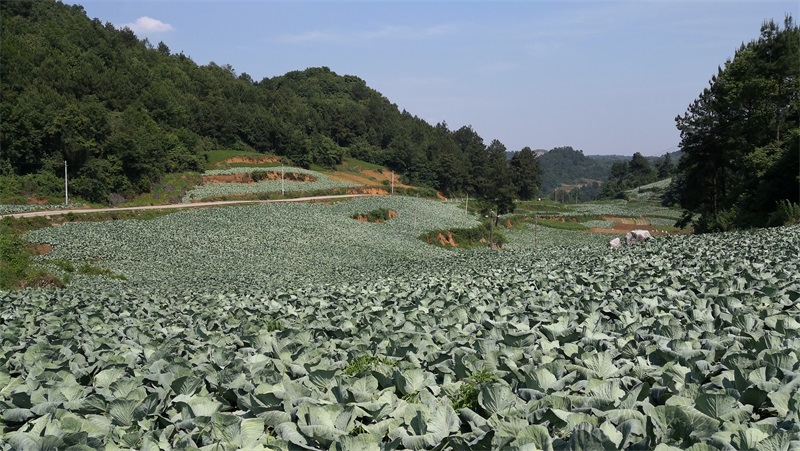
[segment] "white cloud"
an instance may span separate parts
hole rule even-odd
[[[145,16],[136,19],[133,23],[122,24],[122,28],[128,28],[137,33],[140,32],[146,33],[151,32],[166,32],[174,30],[173,26],[167,23],[162,22],[162,21]]]

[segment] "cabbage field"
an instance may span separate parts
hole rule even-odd
[[[333,204],[268,204],[182,211],[153,219],[68,224],[27,233],[29,241],[51,244],[55,250],[37,261],[55,272],[63,271],[65,261],[104,267],[125,278],[61,273],[71,279],[67,289],[0,292],[0,449],[221,449],[266,449],[381,450],[402,449],[617,450],[656,449],[787,450],[800,448],[800,226],[700,236],[660,236],[642,245],[610,249],[607,235],[539,228],[503,230],[509,242],[503,250],[448,251],[417,239],[426,231],[475,226],[479,222],[456,205],[402,197],[378,197]],[[378,208],[395,209],[397,218],[378,224],[354,221],[350,216]]]
[[[300,168],[290,167],[283,168],[279,167],[268,168],[254,167],[237,167],[233,168],[212,170],[204,172],[203,176],[239,174],[248,174],[256,171],[281,173],[281,170],[295,174],[309,175],[313,177],[314,181],[280,180],[265,180],[253,183],[208,183],[197,186],[186,192],[181,201],[186,203],[209,198],[232,197],[244,195],[270,193],[293,192],[309,192],[330,190],[340,188],[347,188],[359,186],[358,184],[333,180],[324,174],[318,172]]]

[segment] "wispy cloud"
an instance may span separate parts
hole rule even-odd
[[[457,26],[447,24],[421,28],[405,26],[387,26],[372,30],[353,32],[325,31],[311,31],[299,34],[287,35],[279,37],[279,41],[292,44],[300,44],[316,42],[359,42],[381,40],[415,40],[426,39],[451,34],[457,31]]]
[[[166,32],[174,30],[174,28],[171,24],[165,23],[159,20],[145,16],[144,16],[137,19],[132,23],[121,24],[123,28],[128,28],[137,33],[142,32],[142,33],[155,32]]]

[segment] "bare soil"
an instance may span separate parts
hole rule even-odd
[[[355,183],[373,186],[378,185],[391,187],[391,172],[380,172],[372,169],[366,170],[367,169],[357,172],[359,173],[339,171],[333,172],[326,174],[332,179],[338,181]],[[395,176],[394,186],[396,187],[409,188],[413,188],[410,186],[399,182],[399,177]],[[387,185],[383,182],[388,182],[388,185]]]
[[[633,230],[648,230],[651,235],[666,235],[670,234],[667,232],[656,230],[649,221],[641,217],[639,218],[624,218],[607,216],[602,219],[613,222],[612,228],[590,228],[589,231],[595,233],[623,235]]]
[[[446,236],[444,233],[438,233],[437,237],[443,247],[447,247],[448,245],[452,247],[458,247],[458,245],[454,238],[454,235],[452,231],[448,231]]]
[[[382,195],[386,195],[390,193],[386,189],[373,187],[361,187],[357,187],[347,188],[346,192],[349,194],[361,194]]]
[[[53,251],[53,247],[49,245],[43,244],[36,244],[31,246],[31,254],[36,256],[40,255],[44,255],[49,253]]]
[[[252,164],[271,163],[280,162],[280,158],[278,157],[262,156],[241,156],[229,158],[217,164],[217,166],[221,166],[225,164],[243,163],[248,164]]]
[[[231,174],[204,176],[202,178],[202,184],[213,183],[256,183],[251,174],[244,173],[242,174]],[[317,181],[316,177],[310,174],[287,172],[284,175],[284,179],[288,181],[297,181],[310,182]],[[264,177],[260,180],[281,180],[281,173],[273,171],[263,171]]]

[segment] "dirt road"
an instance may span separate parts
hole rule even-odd
[[[65,215],[71,213],[77,214],[86,213],[140,210],[150,210],[173,209],[208,207],[227,205],[240,204],[270,203],[287,202],[308,202],[352,198],[369,197],[376,196],[373,194],[347,194],[343,195],[336,195],[294,198],[266,200],[215,201],[213,202],[203,202],[161,205],[132,207],[87,209],[42,210],[38,211],[15,213],[0,215],[0,218],[7,217],[21,218],[25,217],[48,216]]]

